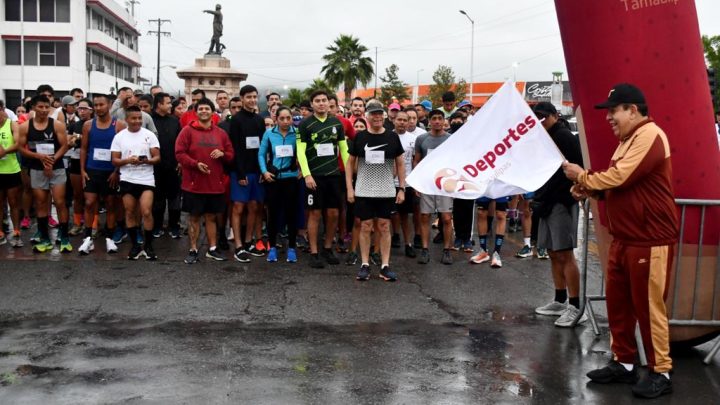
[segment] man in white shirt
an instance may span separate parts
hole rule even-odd
[[[402,230],[404,243],[405,255],[412,258],[416,257],[416,253],[413,247],[412,233],[410,229],[409,214],[413,213],[414,219],[419,218],[419,213],[416,209],[418,206],[415,199],[415,193],[411,188],[407,187],[405,193],[405,198],[403,204],[398,204],[392,217],[393,232],[392,241],[394,246],[399,247],[399,231]],[[409,115],[406,111],[398,111],[393,122],[395,130],[399,137],[404,151],[403,157],[406,177],[411,173],[415,150],[415,143],[417,135],[407,131]],[[399,177],[395,177],[395,187],[400,187]],[[415,123],[417,116],[413,108],[412,112],[415,118]]]
[[[142,111],[136,106],[130,106],[125,109],[127,127],[115,136],[111,144],[112,163],[120,170],[120,190],[126,215],[126,225],[132,246],[127,259],[136,260],[141,256],[145,256],[149,260],[157,260],[152,245],[153,236],[152,232],[154,223],[152,213],[155,183],[153,166],[160,161],[159,142],[154,133],[142,127],[143,123]],[[144,233],[144,246],[139,245],[137,236],[139,229],[137,221],[139,208],[142,218]]]

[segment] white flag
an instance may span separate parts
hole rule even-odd
[[[551,177],[565,159],[540,122],[516,89],[514,83],[507,81],[472,118],[448,139],[424,158],[407,178],[407,183],[416,190],[425,194],[449,196],[456,198],[473,199],[481,197],[498,198],[537,190]]]

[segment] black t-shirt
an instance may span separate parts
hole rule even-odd
[[[358,170],[355,193],[359,197],[382,198],[390,198],[395,196],[394,176],[395,158],[404,154],[404,150],[399,137],[395,132],[386,130],[381,134],[371,134],[368,130],[357,133],[348,152],[352,155],[358,157]]]

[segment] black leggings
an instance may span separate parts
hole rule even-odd
[[[466,200],[457,198],[453,200],[453,220],[455,231],[455,236],[463,242],[471,240],[471,237],[475,200]]]
[[[296,248],[297,226],[297,217],[298,211],[295,202],[298,200],[299,184],[297,180],[294,176],[293,178],[280,179],[270,183],[265,183],[266,191],[266,195],[265,202],[268,208],[268,239],[271,247],[276,246],[279,225],[279,221],[281,217],[287,225],[288,235],[288,244],[289,248]]]

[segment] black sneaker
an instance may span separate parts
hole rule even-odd
[[[333,248],[323,248],[321,254],[323,258],[328,264],[333,265],[338,265],[340,262],[336,255],[334,253],[332,249]]]
[[[217,248],[214,250],[208,250],[205,255],[205,257],[216,261],[226,261],[227,259],[222,255],[220,253]]]
[[[141,256],[145,255],[145,253],[141,245],[137,244],[133,244],[128,255],[128,259],[131,260],[138,260]]]
[[[357,253],[353,251],[348,254],[345,263],[347,265],[356,265],[359,259],[358,255]]]
[[[395,233],[392,236],[391,243],[391,247],[393,248],[397,248],[401,247],[400,236],[399,234]]]
[[[197,250],[189,250],[188,254],[184,260],[184,263],[189,264],[193,264],[198,262],[199,260],[199,255]]]
[[[397,276],[396,273],[390,270],[389,266],[384,266],[380,271],[379,276],[382,280],[386,281],[393,282],[397,280]]]
[[[422,240],[420,235],[415,235],[413,239],[413,247],[417,249],[421,249],[422,247]]]
[[[157,255],[156,255],[152,246],[146,246],[144,249],[146,260],[153,261],[157,260]]]
[[[405,256],[411,258],[415,258],[417,255],[415,250],[413,246],[411,245],[406,245],[405,248]]]
[[[370,269],[368,265],[362,265],[356,276],[356,280],[361,281],[367,281],[370,277]]]
[[[243,263],[248,263],[251,261],[248,252],[246,251],[241,247],[236,249],[234,255],[233,255],[236,261]]]
[[[311,254],[309,264],[311,268],[315,268],[317,269],[326,267],[324,263],[321,259],[318,254]]]
[[[265,250],[263,249],[259,249],[259,248],[256,243],[251,243],[247,251],[250,255],[258,257],[261,257],[265,255]]]
[[[450,249],[444,249],[443,254],[441,261],[442,264],[449,265],[453,264],[453,260]]]
[[[672,393],[672,384],[671,380],[662,374],[650,371],[636,384],[632,388],[633,395],[637,397],[650,399],[659,397],[659,396]]]
[[[372,264],[376,266],[380,266],[382,263],[382,259],[380,253],[376,252],[372,252],[370,255],[370,260]]]
[[[217,249],[218,249],[222,251],[229,251],[230,247],[227,238],[225,238],[223,234],[222,237],[218,238],[217,245]]]
[[[613,359],[605,367],[588,372],[586,376],[596,383],[604,384],[617,382],[618,383],[635,384],[638,380],[638,373],[636,365],[631,371],[627,371],[623,365]]]
[[[435,244],[439,244],[443,242],[443,236],[442,232],[438,232],[438,234],[433,238],[432,242]]]
[[[419,256],[418,261],[419,264],[428,264],[430,261],[429,253],[428,249],[422,249]]]

